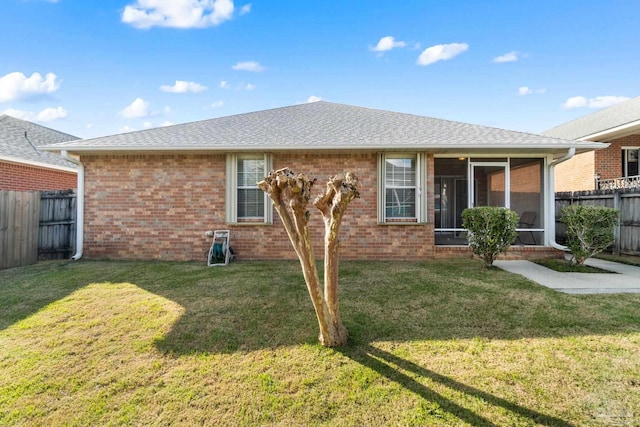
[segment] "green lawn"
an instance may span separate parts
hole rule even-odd
[[[238,262],[225,267],[208,268],[201,263],[79,262],[70,263],[50,262],[0,272],[0,425],[136,425],[449,426],[453,425],[522,426],[631,426],[640,424],[640,295],[568,295],[555,292],[498,269],[483,269],[478,261],[456,260],[432,262],[342,262],[341,267],[341,310],[352,340],[345,348],[327,349],[317,345],[317,324],[297,262]]]

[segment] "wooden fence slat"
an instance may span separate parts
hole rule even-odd
[[[60,191],[42,193],[41,198],[40,235],[40,239],[38,251],[38,257],[40,260],[49,259],[66,259],[72,256],[74,251],[75,237],[76,193],[71,191],[64,190]]]
[[[0,191],[0,269],[9,268],[34,263],[41,259],[63,259],[68,258],[73,254],[75,239],[75,193],[71,190],[48,192],[26,192]],[[41,217],[46,219],[41,223]]]
[[[7,192],[0,191],[0,269],[7,268],[9,265],[8,252],[9,248],[8,241],[8,230],[9,226],[8,221],[8,211],[9,207],[8,200],[8,196]]]

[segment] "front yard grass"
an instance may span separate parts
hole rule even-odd
[[[0,425],[304,425],[357,426],[390,425],[587,426],[640,424],[640,295],[573,295],[558,293],[498,269],[486,269],[468,260],[422,262],[341,262],[341,313],[351,336],[348,346],[330,350],[317,345],[317,325],[298,262],[239,262],[211,269],[199,263],[111,262],[104,261],[50,262],[0,272]]]

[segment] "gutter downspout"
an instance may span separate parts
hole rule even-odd
[[[77,182],[77,201],[76,224],[76,253],[70,258],[73,260],[78,260],[82,257],[83,253],[84,222],[84,166],[79,160],[69,156],[68,152],[65,150],[61,150],[61,155],[64,159],[78,165]]]
[[[566,252],[569,251],[568,247],[561,245],[556,242],[555,223],[555,182],[555,177],[554,172],[555,166],[574,157],[576,151],[575,147],[570,147],[566,155],[554,161],[548,166],[549,175],[548,195],[549,207],[547,216],[548,222],[547,221],[549,234],[548,241],[549,245],[555,248]]]

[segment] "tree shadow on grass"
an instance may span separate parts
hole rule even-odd
[[[72,280],[65,280],[51,284],[51,277],[59,274],[67,268],[69,261],[48,261],[32,265],[4,270],[0,272],[0,331],[8,328],[12,325],[36,313],[44,307],[67,296],[86,285],[86,281],[81,277],[77,277]]]
[[[475,338],[510,339],[626,333],[640,331],[640,295],[599,295],[579,296],[558,293],[501,270],[486,270],[475,264],[464,261],[429,263],[381,263],[377,267],[365,262],[343,262],[341,266],[341,308],[344,322],[350,332],[359,342],[470,339]],[[248,351],[317,342],[318,325],[298,264],[294,262],[267,263],[236,263],[230,266],[205,270],[196,267],[180,276],[182,280],[172,283],[156,279],[148,281],[139,280],[135,284],[184,306],[185,312],[168,333],[155,344],[163,352],[184,353]]]
[[[339,349],[340,353],[360,364],[369,368],[429,402],[436,404],[442,410],[473,426],[494,426],[498,425],[477,413],[456,403],[420,382],[421,379],[427,380],[472,398],[481,400],[496,407],[500,407],[509,412],[532,421],[539,425],[565,427],[574,425],[557,417],[550,416],[514,403],[486,392],[459,382],[453,379],[430,370],[383,350],[370,345],[364,346],[346,346]]]

